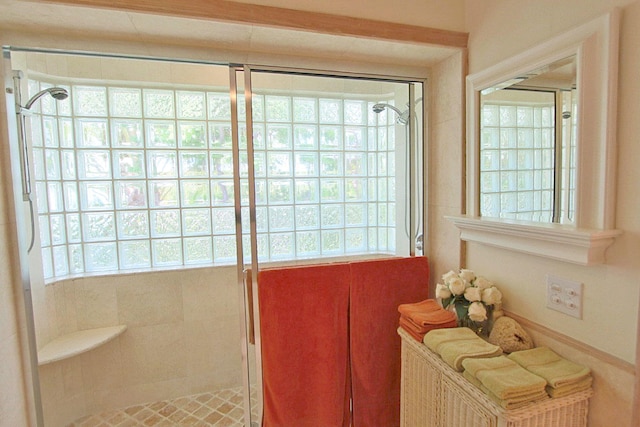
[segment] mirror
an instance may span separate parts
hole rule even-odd
[[[611,12],[521,52],[480,72],[467,76],[466,96],[467,106],[466,207],[462,215],[447,216],[460,230],[460,239],[540,256],[587,265],[603,263],[606,249],[620,233],[615,228],[616,126],[618,56],[619,10],[614,8]],[[541,129],[523,125],[521,130],[517,122],[532,123],[539,117]],[[515,128],[500,129],[502,122],[516,123]],[[547,105],[538,112],[526,110],[534,105]],[[538,141],[534,136],[537,132],[543,135]],[[523,100],[516,99],[524,94],[528,97]]]
[[[480,216],[485,217],[519,219],[547,223],[559,223],[568,224],[573,222],[575,211],[575,162],[576,146],[575,129],[577,121],[576,56],[572,55],[480,91]]]

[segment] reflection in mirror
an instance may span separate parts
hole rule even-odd
[[[616,140],[619,10],[615,9],[609,13],[552,38],[467,77],[466,98],[467,115],[466,202],[462,215],[447,216],[460,230],[460,239],[583,265],[604,263],[606,250],[620,233],[615,227],[615,191],[617,171]],[[535,112],[534,107],[552,102],[528,98],[523,101],[499,97],[524,93],[525,89],[551,92],[555,98],[552,112]],[[485,107],[493,105],[492,115],[485,113]],[[545,130],[542,124],[544,117],[550,130]],[[543,179],[554,184],[543,186]],[[551,83],[563,79],[563,84]]]
[[[576,89],[576,59],[574,55],[482,90],[480,96],[480,213],[484,217],[516,219],[548,223],[573,223],[575,207],[576,141],[577,98]]]

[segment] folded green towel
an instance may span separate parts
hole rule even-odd
[[[529,371],[545,379],[551,388],[558,388],[570,384],[577,383],[590,375],[590,369],[581,365],[575,363],[561,357],[547,347],[539,347],[528,350],[519,351],[511,353],[508,357]]]
[[[496,396],[488,389],[482,385],[483,384],[465,370],[462,375],[471,383],[482,391],[493,401],[505,409],[516,409],[548,399],[549,397],[545,391],[541,391],[521,397],[508,399],[500,399]]]
[[[591,388],[592,382],[592,377],[588,376],[582,380],[575,383],[555,388],[548,386],[546,388],[547,393],[554,398],[558,398],[583,391],[587,390]]]
[[[465,327],[458,327],[456,328],[452,328],[438,329],[430,331],[426,334],[423,340],[424,344],[432,351],[439,354],[438,347],[442,344],[448,342],[480,338],[469,328]]]
[[[499,400],[496,396],[491,394],[490,392],[486,392],[487,396],[503,408],[508,410],[512,410],[521,408],[529,405],[535,403],[545,400],[549,400],[549,396],[544,392],[535,397],[532,397],[518,401],[512,400]]]
[[[479,380],[484,387],[485,387],[499,399],[504,400],[516,399],[533,395],[538,395],[544,391],[547,384],[544,379],[528,371],[511,360],[504,356],[479,359],[466,359],[462,362],[465,372]]]
[[[500,347],[489,343],[477,336],[474,338],[443,342],[438,347],[438,351],[443,361],[456,370],[463,371],[463,361],[472,358],[489,358],[501,355],[502,351]]]
[[[493,357],[503,353],[500,347],[489,343],[481,338],[474,332],[470,329],[466,327],[439,329],[430,331],[425,335],[423,341],[428,348],[440,355],[443,360],[450,366],[458,371],[462,371],[463,369],[461,364],[464,359],[472,357]]]

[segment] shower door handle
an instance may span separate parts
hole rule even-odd
[[[255,319],[254,315],[253,296],[253,285],[252,270],[249,268],[244,271],[245,293],[247,301],[248,323],[247,327],[248,331],[248,340],[250,344],[255,344],[255,328],[254,323]]]

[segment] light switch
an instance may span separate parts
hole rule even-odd
[[[547,307],[554,310],[561,312],[580,319],[582,318],[582,300],[583,284],[578,282],[573,281],[548,274],[547,277]]]

